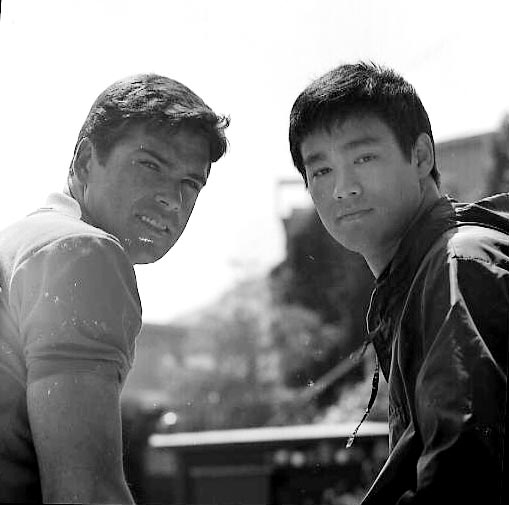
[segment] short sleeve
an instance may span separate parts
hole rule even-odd
[[[61,239],[46,246],[21,263],[14,274],[11,286],[11,305],[17,314],[20,332],[23,339],[28,383],[49,375],[62,372],[103,374],[123,382],[134,358],[135,339],[141,327],[141,307],[133,268],[121,246],[112,238],[106,236],[80,235]]]

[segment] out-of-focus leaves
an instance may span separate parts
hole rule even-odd
[[[290,387],[300,387],[318,380],[335,367],[361,345],[366,335],[365,317],[373,284],[373,277],[362,257],[345,249],[329,236],[314,209],[302,209],[294,212],[285,222],[287,241],[287,255],[285,260],[271,272],[271,285],[275,301],[279,308],[272,323],[276,348],[286,351],[282,355],[282,374],[286,385]],[[337,388],[351,380],[356,381],[362,376],[362,370],[358,368],[338,380]],[[336,400],[337,393],[334,387],[318,398],[320,407]]]

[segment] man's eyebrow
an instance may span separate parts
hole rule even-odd
[[[360,137],[342,144],[342,148],[349,151],[357,148],[364,147],[379,143],[381,139],[375,136],[367,136],[363,137]],[[324,161],[326,157],[323,153],[319,152],[315,152],[317,153],[312,153],[302,159],[305,166]]]
[[[379,143],[381,139],[379,137],[373,136],[367,136],[359,138],[358,138],[351,141],[347,142],[343,145],[344,149],[351,150],[360,147],[368,146],[374,144]]]
[[[309,165],[315,163],[320,162],[325,160],[325,156],[321,153],[320,152],[316,153],[312,153],[307,156],[303,159],[303,164],[305,165]]]
[[[171,164],[170,162],[156,152],[150,149],[144,147],[140,147],[136,152],[145,153],[149,155],[155,159],[161,164],[166,166],[170,166]],[[199,173],[194,173],[188,174],[191,176],[204,186],[206,184],[208,175],[209,175],[210,167],[207,170],[206,175]]]

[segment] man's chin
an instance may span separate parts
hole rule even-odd
[[[352,252],[358,253],[362,255],[362,253],[367,247],[369,250],[370,237],[366,234],[361,232],[357,233],[351,233],[347,234],[340,230],[333,230],[333,233],[329,232],[336,241],[346,249]]]
[[[152,240],[144,238],[139,238],[136,242],[136,244],[132,244],[128,252],[130,259],[133,264],[148,264],[156,262],[164,256],[171,248],[170,244],[161,245]]]

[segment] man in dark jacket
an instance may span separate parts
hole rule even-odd
[[[369,333],[377,354],[376,385],[379,365],[389,384],[390,457],[362,503],[366,504],[501,504],[505,430],[509,320],[509,195],[500,195],[472,204],[459,204],[440,194],[433,138],[429,118],[413,87],[393,71],[372,64],[361,63],[337,67],[308,86],[295,101],[290,117],[290,147],[294,163],[302,175],[325,228],[342,245],[362,254],[377,280],[368,315]]]

